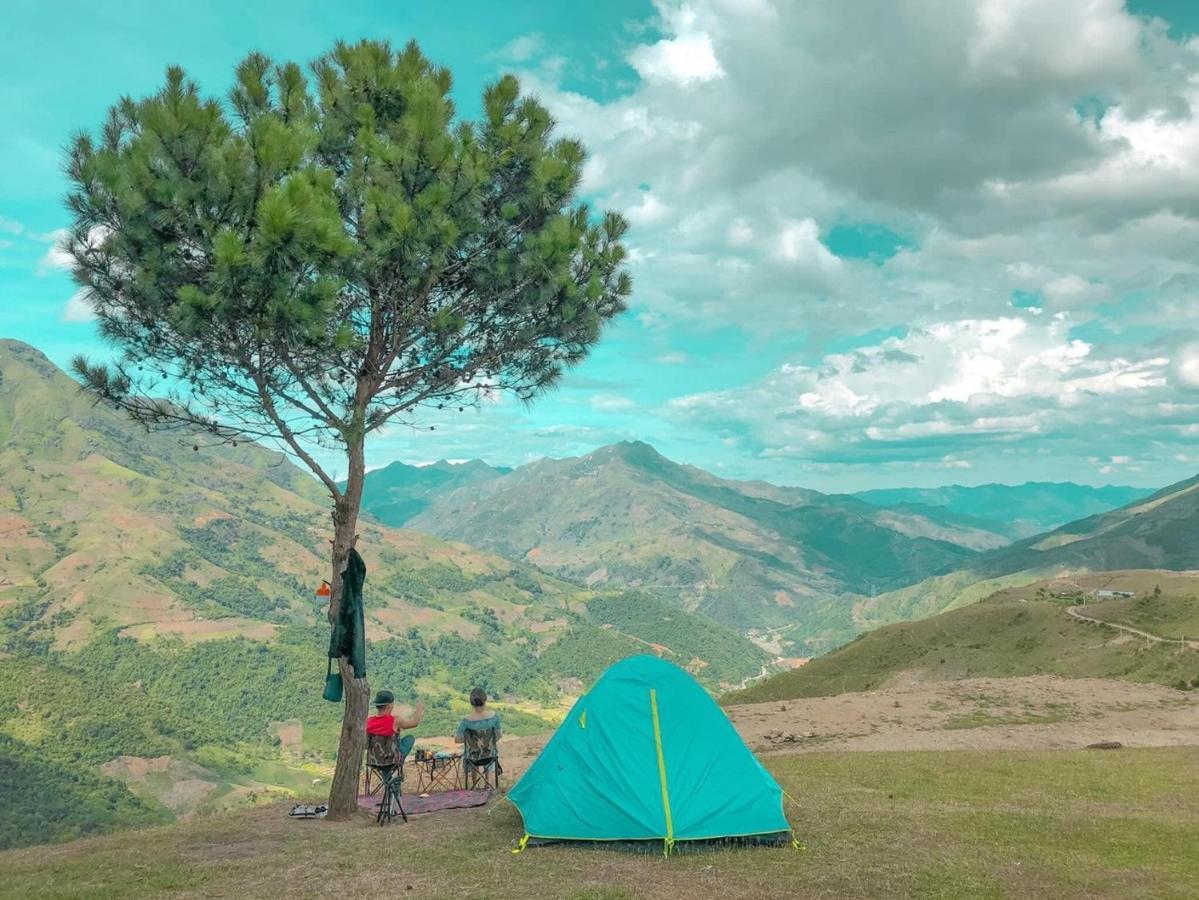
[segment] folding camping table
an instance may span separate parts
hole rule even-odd
[[[431,755],[420,759],[410,758],[407,764],[415,770],[417,776],[415,793],[430,793],[438,791],[464,790],[464,778],[461,753],[449,755]]]

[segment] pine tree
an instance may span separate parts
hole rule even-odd
[[[423,428],[422,410],[467,408],[505,390],[528,402],[554,385],[564,368],[581,361],[632,290],[621,242],[627,224],[617,213],[596,213],[576,200],[585,150],[577,141],[554,138],[551,115],[508,75],[486,89],[479,122],[461,121],[450,98],[451,76],[410,44],[400,53],[383,42],[337,43],[309,69],[252,54],[241,63],[226,103],[204,96],[179,67],[168,68],[164,88],[150,97],[117,101],[97,138],[78,134],[67,156],[73,222],[67,244],[78,280],[116,357],[109,363],[76,358],[73,369],[88,388],[151,427],[176,427],[230,442],[249,438],[278,443],[313,472],[332,498],[331,621],[339,608],[342,574],[354,537],[363,491],[365,439],[388,424]],[[369,689],[342,661],[346,702],[329,815],[342,818],[354,809]],[[316,447],[338,450],[348,474],[343,487],[318,461]]]

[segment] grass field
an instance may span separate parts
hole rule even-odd
[[[1136,598],[1108,600],[1087,604],[1082,611],[1089,616],[1103,621],[1127,625],[1162,637],[1176,640],[1182,638],[1193,640],[1199,638],[1199,598],[1194,596],[1176,597],[1150,594]]]
[[[1012,599],[1002,595],[927,619],[885,626],[801,667],[764,680],[721,698],[724,705],[820,696],[877,689],[906,673],[918,672],[927,680],[1036,675],[1112,678],[1155,683],[1181,688],[1199,686],[1199,650],[1150,643],[1075,621],[1066,614],[1069,601]],[[1168,634],[1196,621],[1196,601],[1188,597],[1151,597],[1138,600],[1087,604],[1085,613],[1123,618],[1154,634]]]
[[[764,848],[681,853],[670,858],[592,848],[549,847],[509,853],[522,828],[516,811],[503,799],[484,809],[444,812],[380,830],[367,819],[341,824],[286,819],[286,807],[261,808],[72,843],[0,853],[0,897],[329,897],[556,897],[589,900],[710,896],[757,898],[796,897],[1196,897],[1199,880],[1199,747],[1148,750],[1024,752],[818,753],[767,757],[766,763],[798,804],[788,804],[790,817],[807,850]]]

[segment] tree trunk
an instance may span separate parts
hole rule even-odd
[[[330,790],[327,818],[333,820],[349,818],[356,813],[358,786],[365,746],[365,722],[368,711],[370,692],[367,678],[356,678],[345,657],[338,660],[343,682],[344,703],[343,722],[338,746],[336,767]],[[365,471],[363,445],[348,448],[349,468],[346,487],[334,510],[335,527],[332,556],[333,571],[329,612],[331,628],[336,621],[343,592],[342,573],[346,567],[350,548],[354,546],[357,523],[361,502]]]

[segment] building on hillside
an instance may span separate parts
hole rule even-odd
[[[1132,598],[1136,596],[1134,592],[1128,591],[1106,590],[1096,590],[1093,595],[1098,599]]]

